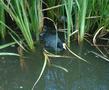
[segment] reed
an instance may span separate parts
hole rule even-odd
[[[36,41],[39,41],[39,34],[42,29],[43,25],[43,12],[47,12],[47,17],[51,19],[57,24],[59,20],[59,17],[64,16],[68,17],[67,18],[67,29],[65,33],[65,37],[68,45],[70,48],[71,37],[73,32],[78,31],[78,38],[79,42],[83,42],[86,31],[87,33],[91,31],[94,33],[96,33],[99,28],[103,26],[104,27],[106,31],[108,31],[109,25],[109,16],[108,11],[109,7],[108,4],[109,0],[98,0],[100,1],[94,0],[55,0],[32,0],[34,1],[28,0],[21,1],[19,0],[11,0],[10,2],[6,2],[9,4],[4,3],[4,0],[0,0],[1,13],[1,17],[3,17],[0,21],[4,22],[5,24],[4,20],[5,20],[3,16],[4,16],[4,9],[8,12],[13,21],[15,21],[23,36],[24,40],[30,49],[33,50],[34,48],[34,35]],[[1,26],[0,34],[4,39],[5,34],[5,30],[2,30],[6,27],[2,26]],[[45,4],[47,8],[43,9],[42,8],[43,5],[41,4]],[[76,16],[74,17],[73,18],[73,13]],[[65,28],[65,26],[62,27]]]
[[[43,25],[43,19],[42,6],[42,0],[33,0],[31,3],[31,0],[27,3],[30,3],[28,5],[28,9],[31,23],[31,30],[33,31],[33,35],[35,35],[36,39],[36,41],[39,41],[39,34],[42,29]]]
[[[65,10],[67,17],[67,41],[69,48],[70,46],[70,36],[73,30],[73,25],[72,18],[72,14],[73,6],[74,2],[71,0],[64,0],[65,6]]]
[[[79,3],[78,10],[78,17],[79,27],[78,25],[79,29],[79,42],[82,42],[84,38],[85,32],[85,23],[86,19],[85,21],[86,17],[86,12],[87,14],[86,10],[87,12],[87,6],[88,0],[83,0],[85,1],[81,0],[78,0],[78,5]]]
[[[98,11],[98,15],[102,17],[100,18],[99,19],[99,23],[98,28],[99,28],[103,26],[106,28],[109,28],[109,22],[108,24],[109,20],[109,12],[108,14],[109,7],[108,2],[109,4],[109,0],[100,0],[98,3],[98,7],[101,8],[96,11]]]
[[[1,2],[4,8],[9,14],[16,23],[20,29],[26,41],[26,42],[32,51],[34,48],[33,42],[30,30],[29,20],[27,15],[27,11],[25,10],[24,1],[17,0],[13,0],[15,1],[9,3],[9,6],[4,3],[3,0],[1,0]]]
[[[4,9],[2,8],[2,4],[0,2],[0,22],[1,20],[4,24],[5,22],[5,18]],[[6,27],[0,24],[0,37],[3,39],[5,39],[6,32],[5,28]]]
[[[42,3],[44,3],[46,8],[42,11],[46,12],[45,16],[46,14],[46,17],[52,18],[51,19],[55,21],[53,22],[59,23],[56,21],[59,21],[60,17],[64,15],[64,4],[63,0],[46,0],[46,1]]]
[[[41,4],[42,4],[41,0],[35,1],[37,0],[33,0],[30,4],[30,1],[29,0],[21,1],[19,0],[15,1],[17,0],[10,1],[8,5],[4,3],[4,1],[2,0],[0,1],[4,9],[8,12],[12,19],[13,20],[15,21],[18,27],[21,31],[24,38],[27,44],[31,51],[32,50],[33,52],[34,48],[34,43],[33,39],[34,40],[32,35],[34,35],[31,33],[35,33],[36,37],[35,35],[37,42],[39,39],[39,32],[41,31],[39,31],[41,28],[43,24],[40,24],[44,22],[40,21],[44,18],[42,18],[41,7],[42,7]]]
[[[20,55],[16,53],[6,52],[0,52],[0,56],[8,56],[6,55],[11,56],[20,56]],[[17,43],[15,42],[10,42],[12,43],[3,44],[5,45],[0,45],[0,49],[3,49],[15,44]]]
[[[47,16],[52,19],[53,19],[54,21],[55,17],[56,12],[55,14],[54,9],[50,9],[52,10],[47,11]],[[47,0],[46,3],[46,7],[48,8],[52,7],[56,5],[56,1],[51,0]]]

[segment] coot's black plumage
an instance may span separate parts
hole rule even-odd
[[[45,43],[45,48],[51,50],[58,51],[59,52],[64,50],[63,43],[60,39],[56,33],[57,32],[53,33],[52,33],[49,31],[48,30],[46,27],[43,33],[41,33],[40,38],[41,36],[41,41],[42,39]]]

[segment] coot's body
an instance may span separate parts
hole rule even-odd
[[[54,33],[52,33],[46,30],[46,31],[41,34],[41,38],[44,42],[45,43],[45,47],[47,50],[51,50],[59,52],[64,50],[63,45],[63,43],[58,36],[58,34]]]

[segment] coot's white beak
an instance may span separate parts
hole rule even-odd
[[[67,44],[63,43],[63,47],[66,51],[66,45]]]

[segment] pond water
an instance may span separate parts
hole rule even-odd
[[[47,65],[47,66],[40,80],[36,86],[35,86],[34,90],[109,90],[109,63],[105,61],[101,58],[90,52],[90,51],[97,52],[97,50],[96,50],[88,44],[86,42],[81,49],[75,44],[73,44],[71,48],[72,50],[83,58],[87,60],[89,63],[83,62],[85,61],[80,60],[69,52],[67,50],[60,54],[64,56],[67,55],[73,57],[71,58],[50,58],[51,62],[52,63],[63,67],[67,69],[70,72],[66,72],[63,70],[62,69]],[[19,59],[19,57],[11,56],[0,56],[0,90],[30,90],[37,79],[39,75],[42,68],[44,61],[44,57],[40,45],[36,47],[36,52],[32,54],[30,53],[26,53],[24,56],[26,57],[22,59]],[[13,47],[10,48],[1,50],[1,51],[16,52],[17,50]]]

